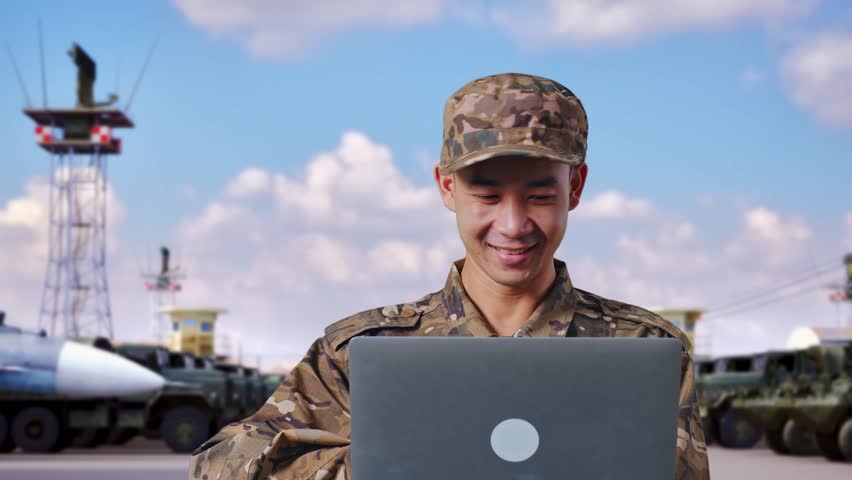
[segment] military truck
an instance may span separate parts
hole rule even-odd
[[[284,380],[285,375],[277,374],[263,374],[264,394],[266,400],[274,393]]]
[[[224,416],[230,411],[228,399],[233,388],[232,380],[215,369],[196,367],[196,359],[190,354],[169,351],[160,345],[124,344],[117,347],[118,353],[160,374],[170,382],[165,388],[155,394],[120,398],[117,417],[114,425],[115,431],[112,436],[116,443],[120,443],[140,433],[149,438],[162,438],[168,447],[176,452],[191,452],[210,436],[213,429],[220,425]]]
[[[251,414],[258,410],[265,402],[268,397],[266,394],[266,390],[263,376],[257,368],[249,367],[245,367],[244,370],[245,376],[249,379],[251,386],[250,388],[252,392],[251,403],[253,410],[250,414]]]
[[[808,455],[817,453],[815,436],[792,417],[796,397],[810,390],[819,370],[819,360],[822,355],[820,347],[813,347],[807,350],[768,352],[754,356],[752,371],[763,372],[763,382],[757,388],[740,393],[731,400],[730,409],[743,417],[747,422],[764,430],[768,446],[778,454]]]
[[[761,439],[762,431],[730,408],[732,400],[741,394],[760,388],[764,381],[763,372],[753,370],[753,356],[729,356],[716,359],[711,373],[706,373],[697,378],[696,385],[706,437],[728,448],[751,448]]]
[[[209,357],[194,357],[195,368],[207,371],[212,371],[226,379],[226,388],[224,394],[223,408],[221,414],[216,422],[216,428],[217,430],[234,421],[241,419],[243,414],[244,393],[239,390],[228,373],[220,370],[216,368],[216,359]]]
[[[100,399],[74,399],[51,393],[21,393],[0,391],[0,452],[11,452],[16,446],[29,453],[57,452],[71,445],[75,438],[85,434],[84,440],[78,440],[79,446],[94,446],[105,438],[105,434],[99,432],[108,432],[114,413],[111,404]]]
[[[793,417],[805,427],[815,433],[817,446],[823,455],[831,460],[852,462],[852,344],[822,347],[823,368],[809,390],[796,397],[795,406],[792,412]]]
[[[214,368],[227,376],[233,384],[232,397],[232,403],[234,407],[231,411],[232,415],[228,418],[223,419],[223,425],[240,420],[256,412],[252,398],[254,397],[254,390],[251,379],[247,377],[243,367],[239,365],[222,361],[214,361]]]

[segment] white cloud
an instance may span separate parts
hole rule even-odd
[[[232,220],[246,214],[245,210],[239,206],[218,201],[215,201],[207,206],[203,213],[199,217],[183,222],[179,227],[179,232],[184,237],[190,240],[198,239],[207,237],[214,233],[217,229],[232,225]]]
[[[748,261],[756,261],[775,266],[791,265],[799,261],[807,250],[806,246],[811,237],[811,230],[803,219],[794,217],[785,218],[776,212],[764,207],[756,207],[745,212],[743,219],[744,231],[727,248],[726,253],[736,258]]]
[[[312,156],[301,173],[289,174],[259,169],[247,169],[228,182],[221,196],[179,223],[177,240],[187,254],[184,264],[189,275],[179,301],[184,304],[225,306],[231,313],[220,320],[224,330],[243,332],[243,342],[262,354],[283,355],[273,361],[293,360],[280,352],[302,352],[327,324],[360,310],[390,303],[412,300],[441,287],[451,261],[461,256],[462,249],[452,214],[444,208],[430,176],[415,180],[401,173],[390,149],[355,131],[342,133],[338,146]],[[287,333],[276,345],[269,336]]]
[[[794,101],[799,105],[815,112],[818,117],[829,124],[847,126],[852,126],[852,34],[828,34],[818,35],[799,45],[790,52],[783,61],[782,72]]]
[[[780,0],[725,0],[703,1],[659,0],[548,0],[543,8],[531,8],[525,4],[523,9],[493,11],[493,18],[496,23],[525,42],[543,44],[557,39],[570,43],[605,43],[629,41],[666,33],[694,29],[716,29],[741,22],[759,20],[771,21],[797,15],[809,10],[812,1]]]
[[[582,200],[578,207],[571,213],[575,218],[582,219],[614,219],[637,218],[646,217],[652,213],[653,209],[651,202],[647,199],[631,198],[620,191],[614,190],[610,190],[599,194],[587,200]]]
[[[25,187],[25,194],[7,201],[5,207],[0,210],[0,265],[4,265],[4,270],[7,275],[23,275],[33,277],[44,273],[47,262],[49,213],[49,185],[44,178],[36,178],[28,181]]]
[[[812,260],[804,253],[808,251],[806,243],[813,235],[805,220],[756,206],[744,212],[740,229],[725,232],[709,231],[696,227],[702,223],[672,219],[664,212],[639,227],[640,231],[616,235],[615,250],[604,255],[577,254],[562,247],[556,256],[567,259],[575,285],[609,297],[646,307],[693,308],[710,309],[699,331],[701,338],[696,341],[699,352],[716,354],[754,352],[770,348],[783,348],[791,331],[802,324],[832,326],[837,325],[837,317],[819,287],[831,272],[822,277],[812,277],[787,289],[772,288],[814,269]],[[755,298],[756,293],[763,293],[759,301],[739,303],[734,302],[747,297]],[[732,211],[734,206],[719,206]],[[760,305],[769,300],[778,301]]]
[[[225,190],[225,194],[230,197],[247,197],[265,194],[269,192],[272,186],[272,176],[267,172],[258,168],[247,168],[241,172],[238,176],[227,185]]]
[[[4,265],[7,273],[21,274],[30,276],[43,275],[47,264],[50,211],[49,199],[50,185],[47,179],[40,177],[35,177],[26,182],[24,195],[10,199],[0,211],[0,265]],[[107,251],[115,251],[118,246],[118,236],[112,232],[123,220],[127,210],[108,184],[106,193],[107,211]],[[94,190],[86,188],[78,191],[75,202],[83,212],[88,212],[94,197]],[[92,173],[87,167],[75,172],[75,178],[79,179]],[[67,171],[57,172],[59,179],[67,178]]]
[[[396,168],[389,148],[374,142],[363,133],[351,131],[342,135],[340,144],[335,151],[321,153],[312,158],[308,164],[304,180],[291,179],[281,174],[274,175],[274,192],[282,211],[303,215],[310,221],[320,224],[332,224],[347,227],[393,229],[400,228],[400,221],[410,227],[414,226],[417,215],[442,209],[435,185],[417,186]]]
[[[345,282],[353,280],[353,271],[350,265],[357,255],[357,251],[346,245],[342,241],[323,235],[312,235],[306,243],[305,254],[310,265],[325,279],[334,282]]]
[[[441,17],[448,2],[444,0],[367,0],[355,2],[344,0],[324,0],[307,3],[297,0],[224,0],[212,2],[201,0],[175,0],[175,4],[191,23],[206,29],[212,33],[230,35],[247,44],[250,53],[259,57],[281,58],[302,55],[336,33],[361,26],[380,26],[400,28],[430,23]]]
[[[416,275],[421,273],[424,261],[423,246],[413,242],[408,242],[393,240],[387,240],[382,242],[368,252],[369,260],[374,269],[382,273],[398,274],[399,273]],[[448,265],[449,264],[445,264],[445,269]]]
[[[773,243],[786,243],[792,241],[805,240],[809,238],[810,232],[803,222],[795,219],[787,221],[782,220],[779,214],[764,207],[758,207],[747,212],[745,216],[746,229],[748,233],[760,239]]]

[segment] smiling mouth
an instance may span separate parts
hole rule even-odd
[[[527,247],[521,248],[511,249],[498,247],[493,245],[489,244],[489,246],[502,253],[509,255],[520,255],[524,254],[528,252],[537,246],[537,242]]]

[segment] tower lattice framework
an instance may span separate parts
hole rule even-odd
[[[113,337],[113,327],[109,296],[107,269],[107,159],[99,150],[87,155],[70,150],[52,154],[49,199],[49,235],[48,258],[38,325],[53,335],[80,337],[102,336]]]

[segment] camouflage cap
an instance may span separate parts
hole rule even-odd
[[[439,171],[445,175],[475,163],[498,156],[515,155],[547,158],[573,165],[584,163],[587,146],[588,124],[586,113],[579,99],[566,87],[550,79],[519,73],[505,73],[475,79],[451,95],[445,104],[443,120],[444,126]]]

